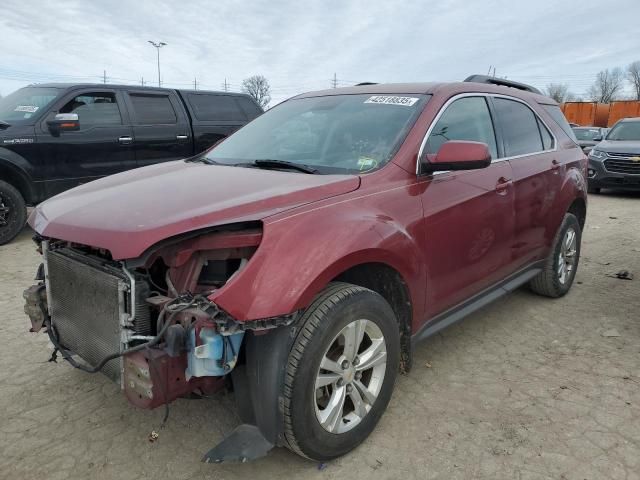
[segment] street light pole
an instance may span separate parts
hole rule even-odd
[[[164,42],[157,42],[157,43],[150,40],[148,42],[157,49],[157,57],[158,79],[158,86],[161,87],[161,82],[160,63],[160,50],[163,46],[168,45]]]

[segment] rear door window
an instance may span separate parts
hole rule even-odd
[[[526,105],[517,101],[500,98],[494,98],[494,103],[498,119],[501,127],[505,151],[505,156],[509,157],[530,154],[545,150],[542,141],[537,118],[533,111]]]
[[[204,121],[241,121],[243,122],[247,120],[247,116],[244,111],[235,100],[234,96],[190,93],[187,97],[197,120]]]
[[[544,150],[550,150],[554,148],[554,141],[553,137],[547,128],[541,120],[537,118],[539,128],[542,139]]]
[[[485,143],[489,146],[491,157],[495,159],[497,155],[496,140],[492,121],[486,101],[484,97],[465,97],[454,101],[444,112],[432,130],[427,141],[426,150],[427,154],[436,154],[445,141],[454,140],[473,141]]]
[[[99,126],[120,125],[123,123],[115,92],[86,92],[73,98],[60,108],[59,113],[76,113],[82,130],[88,127]]]
[[[129,93],[133,110],[133,114],[137,124],[177,124],[177,116],[172,104],[168,95],[147,94]]]
[[[247,97],[243,97],[239,96],[240,97],[235,97],[235,99],[243,110],[247,116],[250,121],[262,114],[263,112],[258,105]]]

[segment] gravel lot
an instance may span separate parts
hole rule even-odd
[[[536,296],[523,289],[426,341],[416,350],[414,371],[399,378],[390,407],[373,435],[356,451],[321,468],[280,448],[254,463],[211,465],[199,463],[201,455],[237,424],[232,395],[222,394],[207,400],[179,400],[172,405],[170,420],[155,444],[146,439],[162,418],[163,410],[141,411],[129,406],[115,385],[102,376],[85,374],[64,364],[47,363],[51,349],[45,335],[28,333],[28,320],[22,310],[22,290],[29,286],[39,261],[27,229],[14,243],[0,247],[0,336],[2,343],[0,350],[0,478],[22,479],[259,478],[350,478],[531,479],[640,479],[640,195],[604,194],[591,197],[577,284],[565,298],[554,301]],[[638,276],[629,282],[606,276],[626,268]]]

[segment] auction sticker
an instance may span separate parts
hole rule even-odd
[[[382,95],[369,97],[364,103],[384,104],[393,105],[412,106],[420,99],[415,97],[396,96]]]
[[[36,113],[39,108],[38,106],[24,105],[17,105],[14,111],[19,112]]]

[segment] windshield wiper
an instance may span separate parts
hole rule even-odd
[[[304,173],[313,174],[317,174],[318,170],[310,166],[303,164],[281,160],[267,159],[258,159],[247,165],[266,169],[273,168],[278,168],[296,170]]]
[[[10,124],[4,121],[0,120],[0,130],[5,129],[6,129],[11,126]]]
[[[196,156],[186,159],[185,162],[195,163],[196,162],[201,162],[210,165],[220,165],[220,163],[208,158],[204,155],[199,155],[201,156]]]

